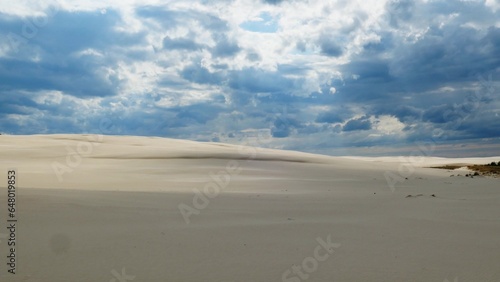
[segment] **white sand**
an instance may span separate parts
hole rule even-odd
[[[399,281],[484,281],[500,281],[500,179],[481,177],[450,177],[454,172],[426,167],[444,164],[490,163],[500,158],[461,159],[425,158],[421,159],[328,157],[295,152],[247,148],[217,143],[201,143],[161,138],[71,135],[2,136],[0,140],[0,203],[0,281],[218,281]],[[7,171],[16,167],[18,176],[17,275],[7,274],[6,184]],[[328,235],[336,246],[327,254],[316,239],[327,240]],[[204,196],[203,187],[216,187],[216,178],[222,185],[220,192]],[[188,225],[178,206],[197,212],[189,216]],[[397,182],[391,189],[384,175],[390,175]],[[303,274],[293,274],[292,265],[299,265]],[[324,260],[314,259],[315,250]],[[129,277],[121,277],[122,269]],[[88,139],[100,141],[88,143]]]

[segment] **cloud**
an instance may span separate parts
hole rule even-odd
[[[344,121],[343,119],[338,113],[334,112],[325,112],[327,113],[323,113],[319,114],[315,121],[319,123],[341,123]]]
[[[163,48],[167,49],[168,50],[173,50],[177,49],[195,51],[200,49],[204,46],[199,44],[198,44],[192,40],[187,38],[177,38],[173,39],[167,36],[163,40]]]
[[[218,73],[213,73],[199,64],[195,64],[188,66],[181,71],[180,74],[183,78],[192,82],[198,83],[201,84],[216,84],[221,82],[222,78]]]
[[[58,90],[74,96],[102,96],[116,95],[121,83],[119,76],[112,69],[117,62],[112,58],[101,56],[100,50],[127,47],[131,47],[142,40],[140,34],[127,34],[114,30],[121,20],[117,12],[110,11],[105,14],[98,12],[66,12],[62,11],[45,19],[46,24],[41,27],[35,27],[36,18],[24,19],[13,17],[6,21],[0,18],[0,26],[7,26],[2,35],[20,36],[30,34],[21,44],[12,44],[10,49],[4,57],[0,59],[0,79],[3,91],[24,90],[30,91],[45,90]],[[31,33],[19,32],[26,30],[25,26]]]
[[[151,18],[159,20],[162,20],[162,22],[170,22],[173,26],[179,13],[175,11],[166,9],[162,7],[149,5],[149,6],[136,7],[135,12],[139,17],[147,18]]]
[[[401,22],[407,22],[412,19],[413,14],[413,10],[415,6],[415,0],[391,0],[387,2],[387,13],[389,17],[389,21],[392,26],[397,28]]]
[[[41,30],[39,35],[34,37],[33,44],[39,44],[46,52],[62,52],[67,55],[77,51],[85,50],[89,48],[98,49],[108,48],[112,45],[117,46],[132,45],[141,39],[139,34],[135,35],[122,32],[118,32],[114,29],[121,23],[121,17],[119,13],[109,9],[105,14],[98,12],[60,12],[48,20],[48,24]]]
[[[343,50],[341,46],[337,43],[333,37],[334,36],[327,36],[325,35],[320,38],[318,42],[321,49],[321,53],[327,56],[338,57],[342,55],[343,54]]]
[[[55,90],[62,91],[75,96],[102,96],[115,95],[120,83],[120,79],[116,76],[102,69],[93,69],[88,67],[93,61],[82,59],[68,60],[64,63],[56,64],[50,62],[38,63],[23,60],[7,59],[0,59],[0,81],[2,85],[1,89],[9,91],[16,90],[26,90],[30,91],[43,90]],[[11,71],[16,68],[16,72]]]
[[[292,129],[288,125],[287,123],[282,120],[278,119],[274,122],[274,125],[271,129],[272,136],[276,138],[281,138],[288,137],[290,134]]]
[[[64,0],[56,6],[44,5],[6,4],[0,8],[0,131],[14,133],[98,132],[101,120],[111,120],[110,133],[163,136],[196,140],[217,140],[236,143],[251,139],[252,134],[265,132],[269,138],[263,146],[335,154],[367,151],[358,148],[371,147],[387,153],[383,147],[406,148],[414,143],[431,138],[447,144],[466,143],[490,144],[500,143],[498,90],[500,86],[500,28],[498,24],[498,10],[493,1],[411,1],[407,0],[314,2],[302,1],[173,1],[168,4],[104,3],[75,3]]]
[[[264,93],[285,92],[293,88],[293,80],[285,77],[280,72],[274,72],[253,68],[246,68],[239,71],[234,71],[229,74],[229,85],[232,89],[245,91],[253,93]]]
[[[263,2],[268,4],[275,5],[279,4],[285,1],[286,0],[262,0]]]
[[[369,119],[365,116],[366,117],[362,117],[354,119],[349,120],[343,127],[343,131],[353,131],[364,130],[368,130],[372,128],[372,125]]]
[[[179,121],[178,125],[182,124],[187,127],[193,123],[205,124],[211,120],[215,119],[219,114],[221,110],[218,106],[209,104],[198,104],[194,105],[173,110],[177,112],[176,117]]]
[[[246,57],[248,60],[254,62],[259,61],[263,58],[257,53],[252,51],[248,53]]]
[[[241,51],[241,49],[236,42],[233,41],[229,39],[226,35],[222,34],[215,34],[214,38],[216,42],[216,46],[212,49],[212,54],[216,57],[231,57],[235,55],[239,52]]]

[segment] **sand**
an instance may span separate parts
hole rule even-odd
[[[500,157],[471,159],[415,158],[388,158],[330,157],[296,152],[260,149],[215,143],[203,143],[170,139],[126,136],[62,135],[2,136],[0,140],[0,272],[0,281],[218,281],[396,281],[500,281],[500,180],[486,177],[466,178],[453,171],[427,168],[434,165],[500,162]],[[7,170],[15,168],[17,177],[16,274],[8,273],[7,257],[10,252],[7,245],[10,232],[7,228]]]

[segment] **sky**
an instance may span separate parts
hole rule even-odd
[[[48,1],[0,1],[0,133],[9,134],[93,133],[98,134],[153,136],[248,145],[335,155],[373,155],[500,156],[500,2],[496,0],[359,0],[320,1],[292,0],[235,0],[145,1],[123,0],[97,1],[68,0]]]

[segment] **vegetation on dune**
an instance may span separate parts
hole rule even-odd
[[[475,174],[466,174],[465,176],[470,177],[477,176],[481,175],[499,177],[500,175],[500,162],[496,163],[497,162],[492,162],[488,164],[478,165],[467,165],[467,168],[475,172],[473,173]],[[441,166],[431,167],[433,168],[442,169],[453,170],[466,166],[464,165],[445,165]]]
[[[464,166],[459,165],[445,165],[443,166],[432,167],[430,168],[444,169],[453,170],[457,169]]]
[[[499,176],[500,174],[500,162],[497,164],[496,165],[493,161],[492,163],[484,165],[472,165],[468,166],[468,168],[482,175]]]

